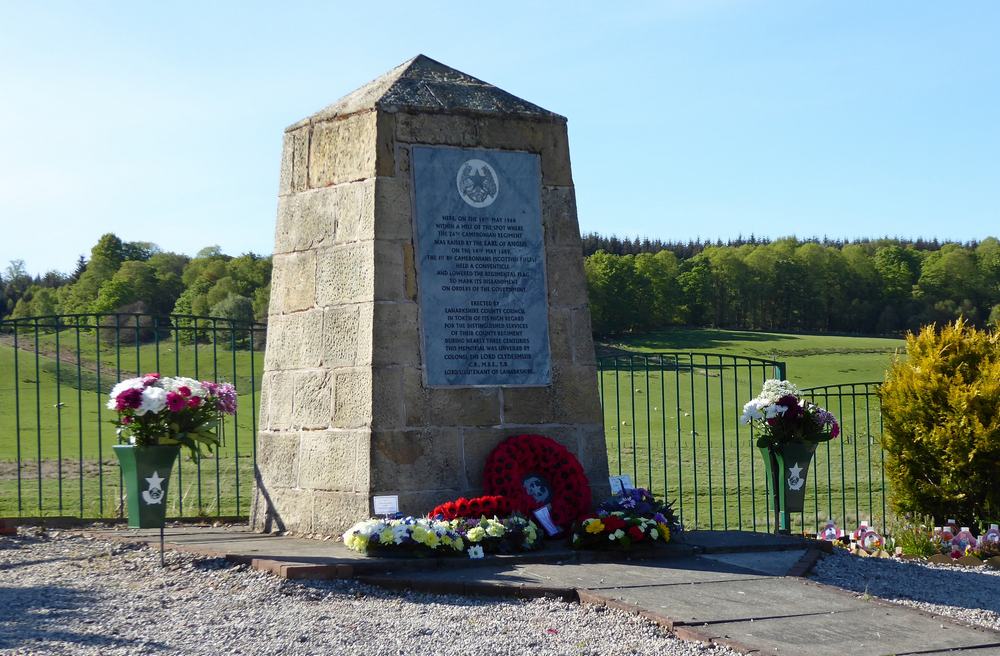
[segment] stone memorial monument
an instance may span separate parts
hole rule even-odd
[[[417,515],[450,498],[481,494],[483,465],[489,452],[508,435],[544,434],[566,446],[581,462],[598,497],[608,494],[608,471],[565,118],[420,55],[285,131],[282,160],[252,519],[255,529],[332,534],[371,514],[373,495],[398,495],[400,511]]]

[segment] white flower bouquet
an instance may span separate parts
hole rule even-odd
[[[744,424],[752,424],[758,429],[757,446],[776,448],[790,442],[809,442],[816,443],[836,438],[839,434],[840,428],[833,414],[821,407],[802,398],[800,390],[793,384],[786,380],[769,379],[765,381],[760,394],[744,405],[742,420]]]
[[[215,432],[220,415],[234,415],[237,408],[237,392],[232,384],[197,380],[184,377],[164,377],[157,373],[150,374],[121,381],[111,391],[107,407],[117,412],[118,435],[120,440],[139,446],[175,445],[180,444],[188,448],[194,458],[200,457],[202,445],[210,450],[220,443]]]

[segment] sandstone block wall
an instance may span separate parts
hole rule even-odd
[[[580,459],[599,497],[607,494],[607,463],[565,121],[372,109],[345,117],[313,118],[290,128],[284,139],[258,452],[259,467],[251,522],[256,529],[334,534],[371,513],[370,496],[398,493],[402,511],[418,515],[447,499],[481,493],[483,464],[492,447],[511,434],[540,433],[558,440]],[[411,200],[410,146],[416,144],[521,150],[540,154],[553,384],[543,388],[426,388],[423,381]]]

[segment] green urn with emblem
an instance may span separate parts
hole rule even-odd
[[[818,444],[838,437],[840,428],[833,414],[816,404],[804,399],[799,389],[787,380],[770,379],[764,382],[761,393],[744,406],[742,420],[753,427],[755,443],[763,456],[767,478],[769,498],[775,514],[775,533],[790,533],[790,514],[804,511],[807,475]]]
[[[128,527],[133,528],[158,528],[164,524],[166,517],[166,499],[171,473],[180,450],[180,445],[146,446],[142,447],[128,444],[120,444],[113,447],[121,468],[128,512]]]
[[[107,407],[117,412],[117,431],[120,443],[113,447],[121,468],[130,528],[160,528],[166,521],[168,487],[175,462],[182,447],[186,447],[195,460],[218,446],[217,428],[224,415],[235,415],[237,406],[236,390],[231,384],[180,377],[164,377],[156,372],[121,381],[112,389]]]

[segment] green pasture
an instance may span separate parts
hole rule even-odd
[[[637,485],[647,486],[673,500],[687,527],[766,529],[773,520],[768,504],[762,457],[753,444],[749,428],[739,422],[743,404],[757,394],[764,379],[776,376],[773,366],[763,363],[746,363],[728,356],[746,356],[785,362],[786,376],[801,387],[882,380],[887,367],[903,346],[903,340],[830,336],[794,335],[713,330],[671,330],[600,345],[601,363],[600,385],[611,472],[629,474]],[[836,414],[844,430],[841,438],[820,447],[810,469],[805,513],[797,518],[796,527],[812,532],[829,518],[846,527],[863,518],[884,527],[888,505],[882,473],[882,453],[877,441],[881,433],[878,403],[875,397],[828,394],[813,399]],[[651,354],[666,352],[698,352],[694,355],[662,359]]]
[[[64,330],[58,336],[54,333],[36,335],[26,332],[18,336],[19,349],[14,350],[12,334],[3,335],[0,344],[0,516],[117,516],[120,491],[117,462],[111,447],[117,443],[113,413],[105,408],[108,391],[119,379],[150,371],[234,382],[238,389],[240,412],[220,425],[223,444],[217,453],[195,464],[183,453],[170,496],[176,507],[170,511],[186,515],[237,515],[237,495],[241,514],[247,512],[252,485],[254,441],[263,353],[224,348],[229,340],[220,339],[221,344],[204,343],[184,345],[169,339],[138,347],[96,339],[93,332],[81,331],[78,346],[75,330]]]
[[[905,354],[905,341],[901,339],[826,335],[809,335],[704,329],[673,329],[658,331],[603,344],[598,353],[632,352],[641,353],[676,351],[738,355],[786,362],[788,379],[802,388],[825,385],[865,381],[881,381],[895,356]]]
[[[903,340],[883,337],[847,337],[836,335],[806,335],[692,328],[679,328],[649,333],[605,344],[609,349],[640,353],[653,353],[663,351],[686,351],[745,356],[782,361],[787,364],[788,379],[800,387],[808,387],[865,381],[881,381],[894,356],[904,354],[906,344]]]

